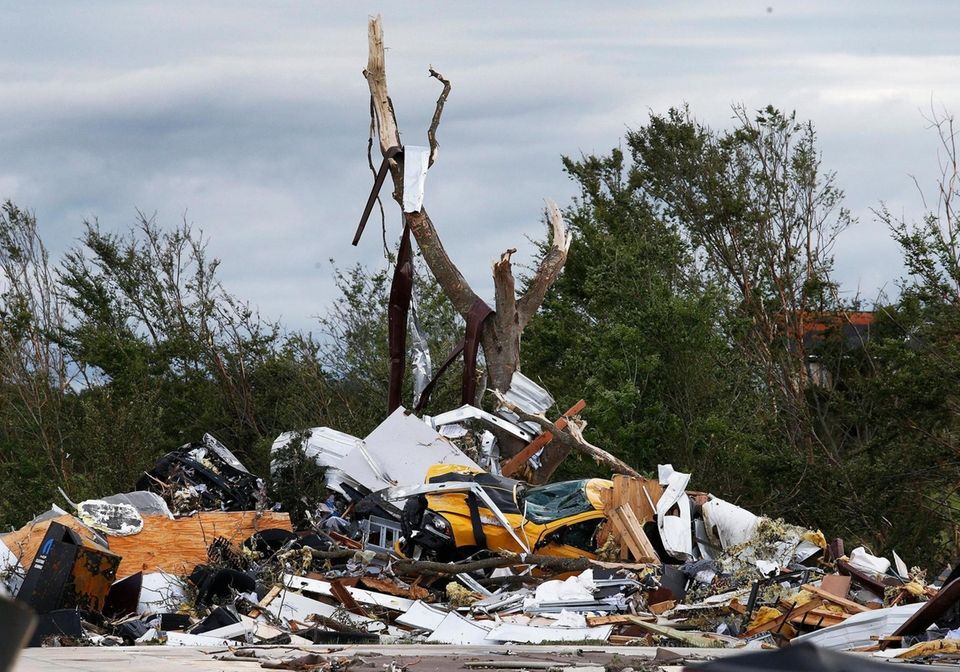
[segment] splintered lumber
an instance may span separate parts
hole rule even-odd
[[[802,589],[815,594],[827,601],[842,607],[850,613],[860,613],[870,611],[869,608],[851,600],[836,595],[821,587],[810,584],[804,584]]]
[[[552,432],[546,431],[536,437],[516,455],[509,459],[501,468],[502,475],[506,476],[510,476],[515,473],[538,451],[549,443],[554,438]],[[562,417],[557,420],[556,427],[563,430],[568,424],[568,418],[579,414],[586,406],[585,400],[581,399],[564,413]]]
[[[279,585],[274,585],[262,599],[258,602],[257,606],[248,613],[251,618],[255,618],[259,617],[263,610],[283,591],[283,587]]]
[[[650,623],[635,616],[630,619],[631,624],[637,626],[642,630],[651,634],[670,638],[681,642],[691,647],[698,648],[712,648],[723,645],[716,640],[685,632],[667,626]]]
[[[235,547],[257,531],[274,528],[293,531],[288,513],[266,512],[199,512],[191,517],[172,519],[162,515],[144,515],[144,529],[135,535],[123,536],[105,535],[110,551],[122,557],[117,573],[117,580],[139,572],[147,573],[161,571],[177,575],[189,574],[195,566],[208,562],[208,547],[217,537],[222,537]],[[72,515],[63,515],[4,535],[0,539],[18,559],[23,567],[30,566],[50,523],[55,521],[73,529],[86,538],[94,538],[89,529]]]
[[[613,615],[593,616],[587,616],[585,620],[588,626],[593,627],[610,624],[615,625],[634,623],[635,619],[639,618],[651,622],[656,622],[656,616],[638,616],[630,614],[611,614]]]
[[[662,495],[664,488],[657,480],[617,474],[612,477],[613,487],[602,494],[604,512],[610,518],[613,511],[625,506],[633,513],[641,529],[643,524],[656,519],[656,505]],[[628,556],[629,545],[615,532],[614,536],[620,543],[620,560],[626,560]]]
[[[656,564],[660,564],[660,559],[636,517],[625,504],[609,512],[608,516],[615,533],[637,561]]]

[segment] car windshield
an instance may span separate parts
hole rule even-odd
[[[578,480],[555,483],[531,488],[525,492],[525,512],[528,519],[536,523],[545,523],[569,516],[589,511],[594,508],[587,498],[585,492],[586,480]]]

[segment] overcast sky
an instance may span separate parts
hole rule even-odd
[[[836,171],[857,222],[836,248],[839,277],[847,291],[873,296],[900,275],[899,254],[869,210],[885,200],[895,212],[916,217],[922,205],[910,175],[932,190],[937,172],[937,142],[922,117],[932,103],[960,111],[960,44],[956,38],[960,4],[927,2],[576,2],[417,2],[85,2],[0,3],[0,195],[34,211],[52,252],[60,253],[81,233],[83,220],[97,218],[105,229],[124,230],[133,224],[137,209],[157,214],[159,222],[173,226],[184,216],[207,233],[228,289],[294,328],[311,328],[334,294],[330,257],[342,265],[383,263],[375,225],[356,249],[348,244],[371,183],[365,155],[369,96],[364,78],[367,15],[383,13],[389,81],[405,144],[423,144],[439,85],[426,76],[430,63],[452,80],[453,89],[439,134],[441,153],[427,180],[426,203],[450,253],[479,291],[490,291],[490,261],[514,245],[529,259],[529,236],[540,236],[543,197],[567,204],[575,189],[561,169],[560,156],[610,151],[628,128],[641,126],[649,114],[688,102],[697,117],[717,128],[728,127],[734,102],[756,109],[770,103],[816,122],[825,166]],[[399,210],[391,205],[388,222],[397,229]]]

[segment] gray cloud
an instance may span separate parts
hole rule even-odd
[[[129,227],[138,207],[172,224],[185,216],[208,234],[229,288],[294,327],[308,328],[334,294],[327,260],[380,264],[380,247],[372,230],[357,250],[348,243],[371,182],[366,164],[367,94],[360,72],[366,60],[366,15],[384,13],[390,82],[406,143],[422,144],[438,88],[425,72],[432,63],[455,84],[440,132],[441,156],[427,182],[427,204],[452,255],[479,290],[490,291],[489,263],[507,246],[521,247],[521,264],[533,253],[525,237],[541,235],[542,198],[570,199],[574,187],[561,171],[560,155],[607,151],[649,114],[688,101],[698,117],[719,128],[729,124],[731,103],[794,109],[819,127],[825,165],[835,170],[858,222],[837,247],[838,273],[846,289],[871,297],[900,274],[897,250],[869,210],[885,199],[895,211],[916,216],[921,205],[908,173],[927,186],[936,176],[936,142],[920,115],[933,99],[956,111],[960,98],[954,80],[960,57],[951,29],[960,9],[926,2],[776,3],[772,2],[600,3],[382,3],[229,2],[202,3],[56,2],[0,7],[0,24],[6,28],[0,51],[0,194],[35,210],[55,253],[64,250],[79,233],[82,220],[95,217],[110,230]],[[400,215],[388,207],[388,225],[395,231]]]

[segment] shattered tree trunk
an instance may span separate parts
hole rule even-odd
[[[494,263],[495,311],[483,324],[480,337],[485,359],[489,386],[495,390],[508,391],[513,373],[519,368],[520,335],[542,303],[547,291],[562,270],[571,240],[570,234],[565,229],[560,211],[554,203],[548,203],[548,212],[552,230],[552,245],[543,257],[527,291],[521,297],[517,297],[510,259],[515,250],[508,250]],[[446,252],[426,209],[422,208],[419,212],[404,212],[404,219],[414,236],[427,264],[446,296],[465,319],[479,298]],[[368,64],[364,74],[370,88],[372,120],[382,155],[393,147],[401,146],[400,135],[386,80],[382,23],[378,16],[369,20],[369,49]],[[430,146],[429,164],[433,166],[438,150],[436,134],[445,102],[450,90],[450,83],[432,67],[429,75],[444,84],[427,134]],[[394,189],[393,197],[401,207],[403,198],[402,167],[393,157],[389,162]]]

